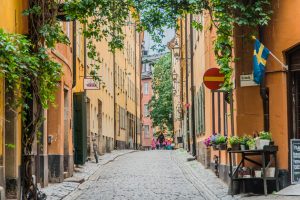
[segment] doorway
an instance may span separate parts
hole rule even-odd
[[[69,140],[70,122],[69,111],[69,91],[66,89],[64,89],[64,172],[67,176],[68,177],[70,176],[69,169],[70,171],[69,160]]]
[[[97,115],[98,123],[98,145],[97,143],[98,147],[98,150],[100,154],[105,154],[101,151],[102,149],[101,144],[103,144],[103,142],[101,142],[102,136],[102,101],[98,99],[98,111]]]
[[[300,45],[298,45],[290,50],[286,53],[287,63],[289,67],[288,72],[288,79],[287,77],[288,85],[288,114],[287,112],[288,120],[288,136],[289,154],[288,158],[289,162],[289,171],[291,171],[291,160],[290,143],[291,139],[300,139]],[[289,178],[291,181],[291,175],[289,172]]]

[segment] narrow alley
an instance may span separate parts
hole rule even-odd
[[[259,195],[250,196],[240,195],[233,196],[228,195],[228,185],[218,179],[212,171],[203,167],[197,160],[187,162],[187,158],[192,158],[187,152],[182,150],[170,151],[114,151],[114,153],[105,157],[101,158],[102,164],[97,166],[95,163],[89,163],[89,167],[85,173],[80,172],[79,176],[85,175],[86,181],[82,183],[74,183],[66,182],[52,185],[42,191],[47,194],[47,199],[54,200],[62,199],[67,200],[72,200],[76,199],[85,200],[143,200],[166,199],[171,200],[175,199],[182,200],[186,200],[190,199],[199,200],[205,199],[210,200],[220,199],[224,200],[239,199],[254,199],[258,200],[271,199],[287,199],[296,200],[298,197],[287,197],[272,195],[267,197]],[[70,192],[59,196],[62,191],[69,191]],[[75,177],[78,176],[75,172]]]

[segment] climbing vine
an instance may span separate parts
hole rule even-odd
[[[233,43],[232,39],[234,35],[234,28],[244,26],[253,31],[249,35],[254,34],[259,26],[263,26],[268,24],[272,12],[270,2],[270,0],[188,0],[149,0],[139,1],[137,0],[138,9],[141,14],[141,26],[152,34],[156,40],[159,41],[159,36],[163,35],[162,33],[163,27],[177,27],[177,19],[186,17],[189,14],[198,15],[202,15],[207,11],[210,15],[211,21],[216,30],[216,34],[217,36],[214,42],[214,52],[217,63],[220,67],[222,73],[225,74],[225,81],[223,88],[228,90],[232,90],[232,83],[231,79],[232,75],[232,63],[236,60],[233,57]],[[192,24],[195,29],[202,30],[203,25],[201,22],[193,21]]]
[[[50,53],[57,43],[68,44],[68,40],[62,29],[58,16],[62,12],[67,20],[76,20],[82,24],[82,33],[87,40],[88,57],[93,60],[91,75],[100,82],[98,71],[102,64],[95,46],[95,41],[107,40],[110,50],[113,52],[124,47],[123,40],[125,36],[124,26],[134,26],[136,30],[140,31],[144,30],[150,33],[155,41],[159,42],[164,33],[162,29],[177,27],[177,19],[184,17],[188,14],[200,15],[208,11],[211,16],[212,23],[216,29],[217,37],[214,43],[214,47],[217,62],[226,78],[224,88],[228,89],[232,87],[231,79],[232,71],[231,63],[235,61],[232,55],[233,43],[232,39],[235,26],[246,26],[256,30],[258,26],[263,26],[268,24],[271,15],[270,0],[142,0],[67,0],[63,3],[59,0],[29,0],[29,7],[24,13],[29,18],[29,32],[28,36],[6,33],[0,29],[0,75],[5,77],[8,92],[12,100],[11,108],[15,110],[21,110],[24,127],[23,141],[23,162],[26,166],[23,185],[24,199],[34,198],[34,190],[31,176],[32,154],[32,144],[43,120],[42,110],[47,109],[49,104],[54,102],[56,90],[60,80],[62,72],[60,64],[51,59]],[[194,28],[202,29],[202,24],[193,21]],[[36,107],[34,113],[31,105],[34,100]]]

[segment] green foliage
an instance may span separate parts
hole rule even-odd
[[[256,143],[254,138],[252,138],[246,142],[247,146],[251,149],[254,149],[255,147],[255,143]]]
[[[259,138],[261,139],[268,140],[272,140],[272,137],[270,132],[262,131],[259,133]]]
[[[6,33],[0,29],[0,75],[5,78],[6,82],[7,92],[12,92],[16,100],[9,103],[14,109],[20,106],[22,107],[24,112],[29,107],[25,101],[25,99],[32,99],[32,93],[28,91],[34,82],[36,84],[38,93],[37,94],[44,108],[47,108],[49,101],[54,103],[54,92],[57,88],[57,84],[60,79],[61,72],[61,68],[59,64],[51,61],[48,55],[44,49],[40,49],[36,54],[31,51],[32,45],[28,39],[24,35]]]
[[[177,27],[176,20],[179,18],[187,17],[187,14],[202,15],[204,11],[208,11],[211,17],[212,23],[215,27],[217,36],[214,42],[214,51],[217,63],[220,67],[222,73],[225,74],[225,82],[222,89],[231,90],[232,88],[232,83],[231,79],[232,75],[232,64],[236,59],[233,58],[233,43],[232,38],[234,35],[234,28],[244,26],[253,31],[248,34],[250,35],[255,34],[257,27],[267,25],[270,19],[271,12],[270,0],[265,0],[249,1],[243,0],[239,1],[233,0],[163,0],[165,1],[157,0],[145,0],[141,1],[137,0],[135,2],[140,13],[142,13],[141,18],[141,26],[151,34],[155,36],[154,37],[159,43],[159,39],[158,35],[162,36],[163,32],[162,31],[163,27]],[[201,22],[196,22],[192,22],[194,28],[201,31],[202,27]]]
[[[173,111],[172,102],[172,81],[171,56],[169,53],[164,56],[160,58],[154,66],[152,84],[153,92],[153,96],[149,104],[150,112],[151,119],[153,120],[153,126],[159,126],[161,130],[165,130],[167,128],[172,131],[173,127],[173,121],[172,116],[170,119],[170,115]]]
[[[240,138],[237,136],[233,136],[229,138],[229,144],[232,145],[240,144],[241,142],[241,138]]]
[[[225,136],[221,135],[217,135],[215,142],[216,145],[221,144],[223,144],[227,142],[227,138]]]
[[[16,145],[14,144],[5,144],[5,146],[9,149],[15,149],[16,147]]]
[[[247,145],[247,142],[252,139],[252,138],[253,137],[246,135],[242,137],[241,140],[241,144],[243,145]]]

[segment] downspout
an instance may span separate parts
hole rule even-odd
[[[73,46],[72,50],[73,56],[72,60],[73,62],[73,80],[72,87],[73,89],[76,85],[76,55],[77,49],[76,45],[77,47],[76,40],[76,20],[74,20],[73,23],[73,29],[72,40]]]
[[[263,106],[264,122],[264,131],[267,131],[267,133],[270,129],[269,112],[269,89],[266,85],[265,77],[263,77],[260,86],[260,94],[263,102]],[[263,42],[263,28],[261,27],[259,27],[259,37],[261,42]]]
[[[188,52],[187,54],[188,50],[187,43],[188,39],[187,32],[187,14],[185,17],[185,55],[186,59],[185,57],[186,65],[186,104],[188,105],[189,100],[188,95],[188,60],[187,56],[188,58]],[[187,146],[188,148],[187,147],[188,153],[190,150],[190,141],[189,124],[189,107],[187,107],[186,110],[186,122],[187,138]]]
[[[113,86],[114,106],[113,105],[114,109],[114,148],[117,149],[117,140],[116,135],[117,137],[116,130],[116,79],[115,77],[116,71],[115,67],[116,69],[115,60],[115,51],[113,51],[113,75],[114,73],[113,78]]]
[[[192,108],[191,113],[192,111],[191,120],[192,124],[191,129],[192,138],[193,142],[192,147],[193,147],[192,152],[192,154],[195,158],[196,154],[196,142],[195,125],[195,107],[194,94],[195,92],[194,79],[193,54],[193,48],[194,44],[193,37],[193,28],[192,24],[193,16],[194,15],[190,14],[190,50],[191,68],[191,98]]]
[[[115,52],[115,48],[112,53],[113,53],[113,85],[114,101],[114,107],[113,105],[114,109],[114,149],[117,149],[117,140],[116,136],[117,138],[116,127],[116,63]],[[113,8],[115,8],[115,0],[113,0]],[[115,30],[113,30],[113,37],[115,37]],[[115,25],[113,22],[113,27],[115,27]],[[113,16],[114,14],[114,9],[113,11]]]
[[[137,44],[136,46],[136,38],[137,40],[136,33],[136,26],[134,26],[134,33],[135,31],[134,37],[135,53],[135,136],[136,134],[135,138],[136,142],[135,141],[136,147],[137,150],[138,148],[137,140],[138,142],[137,135],[138,135],[137,132],[137,119],[138,121],[137,114],[137,76],[136,78],[137,74],[137,63],[136,58],[137,60],[136,52],[137,54],[136,48]]]
[[[181,60],[179,60],[180,64],[180,99],[181,109],[180,118],[181,118],[180,122],[181,134],[180,136],[182,136],[183,148],[185,148],[185,144],[183,138],[183,132],[182,128],[183,124],[183,110],[182,106],[184,98],[183,95],[183,72],[182,67]],[[183,32],[182,25],[183,27],[182,18],[180,21],[180,43],[182,44],[183,38]],[[180,46],[180,51],[183,50],[181,49],[182,45],[181,45]]]

